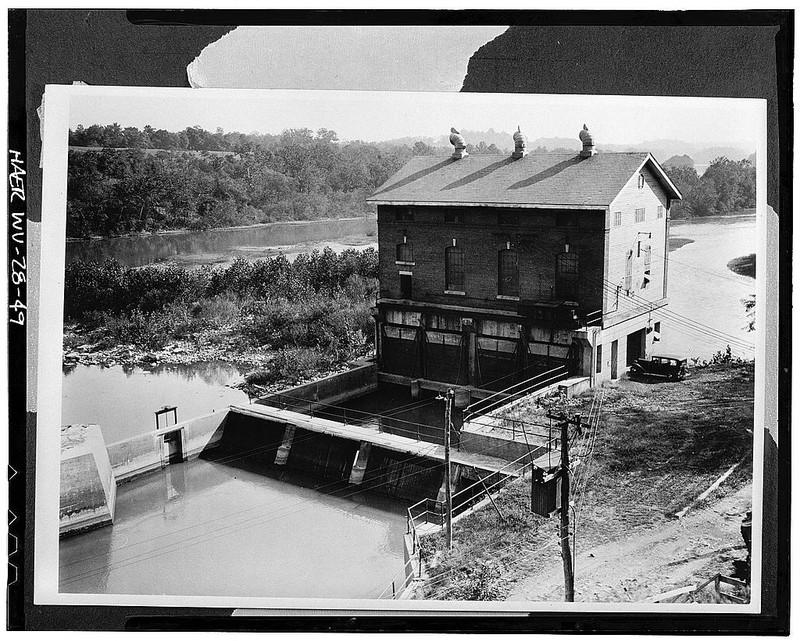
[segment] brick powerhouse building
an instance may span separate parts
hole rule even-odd
[[[463,138],[454,129],[450,141],[457,148],[451,157],[423,156],[413,158],[368,199],[377,205],[381,290],[375,313],[380,371],[405,377],[499,390],[559,364],[567,364],[573,374],[591,376],[593,381],[618,377],[633,359],[648,354],[660,331],[661,311],[667,303],[667,247],[670,202],[682,196],[650,153],[596,153],[591,135],[585,128],[580,135],[584,150],[577,154],[527,154],[525,138],[518,132],[514,135],[515,151],[511,156],[467,155]]]

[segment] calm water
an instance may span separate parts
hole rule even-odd
[[[71,241],[66,244],[66,264],[78,260],[102,262],[113,257],[124,266],[137,267],[166,260],[175,260],[192,266],[212,262],[228,262],[237,256],[250,257],[260,257],[288,249],[294,244],[325,240],[324,245],[330,245],[330,240],[359,236],[365,246],[374,244],[377,227],[375,215],[366,217],[331,220],[272,223],[242,228],[220,229],[92,240]],[[270,252],[267,248],[275,248],[277,252]]]
[[[224,409],[227,405],[249,403],[246,393],[224,386],[242,381],[241,372],[233,365],[218,362],[189,365],[165,365],[149,370],[137,367],[127,368],[118,365],[110,367],[80,365],[65,371],[62,384],[62,424],[94,423],[99,425],[107,444],[155,429],[154,412],[166,405],[177,405],[179,421]]]
[[[270,597],[375,598],[403,568],[402,536],[406,529],[405,504],[377,495],[358,494],[342,499],[305,486],[301,477],[280,480],[237,466],[195,459],[119,486],[114,525],[66,539],[60,542],[59,588],[61,592]]]
[[[752,359],[756,352],[737,344],[743,342],[754,344],[755,336],[745,328],[748,320],[741,300],[756,292],[755,279],[739,275],[728,269],[727,264],[731,259],[756,252],[756,216],[743,216],[730,220],[718,219],[708,222],[671,222],[671,238],[689,238],[694,241],[670,252],[668,282],[669,310],[662,324],[662,340],[658,350],[697,358],[706,359],[730,343],[733,354]]]

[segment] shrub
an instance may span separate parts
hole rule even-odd
[[[248,376],[247,383],[273,384],[279,381],[291,385],[298,383],[330,368],[333,364],[330,358],[319,349],[298,348],[294,349],[283,349],[278,351],[267,367],[253,374],[252,380]]]
[[[65,270],[65,289],[64,310],[65,318],[83,319],[89,312],[123,309],[126,296],[124,284],[125,270],[117,261],[112,259],[105,262],[101,265],[93,261],[76,261],[69,264]]]
[[[503,599],[505,592],[501,578],[502,572],[497,563],[490,561],[477,561],[473,567],[467,568],[459,573],[448,588],[446,595],[447,599],[460,600],[494,601]]]

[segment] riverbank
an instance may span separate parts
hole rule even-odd
[[[368,212],[362,216],[348,216],[337,218],[328,218],[309,220],[294,220],[278,221],[245,225],[231,225],[211,228],[203,231],[214,231],[218,232],[267,229],[279,226],[304,227],[351,221],[378,221],[375,212]],[[197,233],[198,230],[193,230],[186,227],[148,232],[133,232],[119,235],[101,236],[92,236],[85,238],[66,237],[66,243],[79,243],[83,242],[134,238],[165,237],[187,234]]]
[[[742,518],[751,505],[754,363],[728,362],[693,369],[690,377],[681,382],[650,384],[623,380],[606,389],[593,457],[575,465],[575,478],[586,478],[585,490],[576,494],[577,532],[576,601],[639,601],[684,584],[695,583],[718,572],[733,574],[733,561],[746,558],[743,541],[735,535]],[[559,553],[557,520],[530,514],[530,477],[512,482],[496,501],[498,512],[490,505],[454,524],[454,548],[446,553],[441,534],[423,541],[430,575],[425,599],[563,600],[563,577]],[[738,463],[736,468],[705,501],[691,505],[720,475]],[[588,416],[591,394],[570,400],[568,411]],[[679,526],[675,514],[689,505],[690,529]],[[547,411],[531,406],[527,414]]]
[[[291,263],[284,256],[252,263],[238,259],[230,267],[195,270],[167,267],[123,268],[116,263],[73,263],[66,270],[63,365],[146,366],[223,361],[251,370],[245,381],[251,385],[295,384],[342,370],[346,363],[372,354],[373,330],[370,308],[376,292],[377,253],[373,250],[334,252],[327,247],[324,251],[301,254]]]
[[[210,363],[230,363],[242,372],[242,382],[231,386],[246,392],[252,397],[273,393],[294,385],[307,383],[334,374],[347,371],[356,358],[370,358],[374,354],[367,346],[359,353],[353,353],[352,359],[318,368],[306,369],[297,372],[287,380],[271,383],[261,382],[260,374],[280,365],[281,352],[267,347],[246,345],[233,327],[198,332],[186,339],[171,341],[160,349],[145,349],[132,343],[109,345],[102,341],[94,343],[90,342],[96,337],[91,330],[76,324],[71,324],[64,327],[63,367],[68,370],[79,365],[107,368],[117,366],[128,368],[138,367],[144,370],[158,370],[164,366],[177,365],[189,366]]]

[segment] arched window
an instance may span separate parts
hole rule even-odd
[[[414,263],[413,252],[413,248],[411,243],[406,240],[405,241],[396,245],[396,261],[400,263]]]
[[[464,250],[460,247],[452,246],[446,248],[445,252],[446,266],[445,264],[446,290],[449,291],[464,292]]]
[[[519,297],[519,280],[518,259],[516,250],[508,248],[498,251],[498,295],[502,296]]]
[[[578,272],[579,266],[578,255],[573,252],[570,253],[564,252],[557,255],[556,260],[556,281],[555,285],[556,295],[559,298],[573,298],[577,295],[578,287]]]

